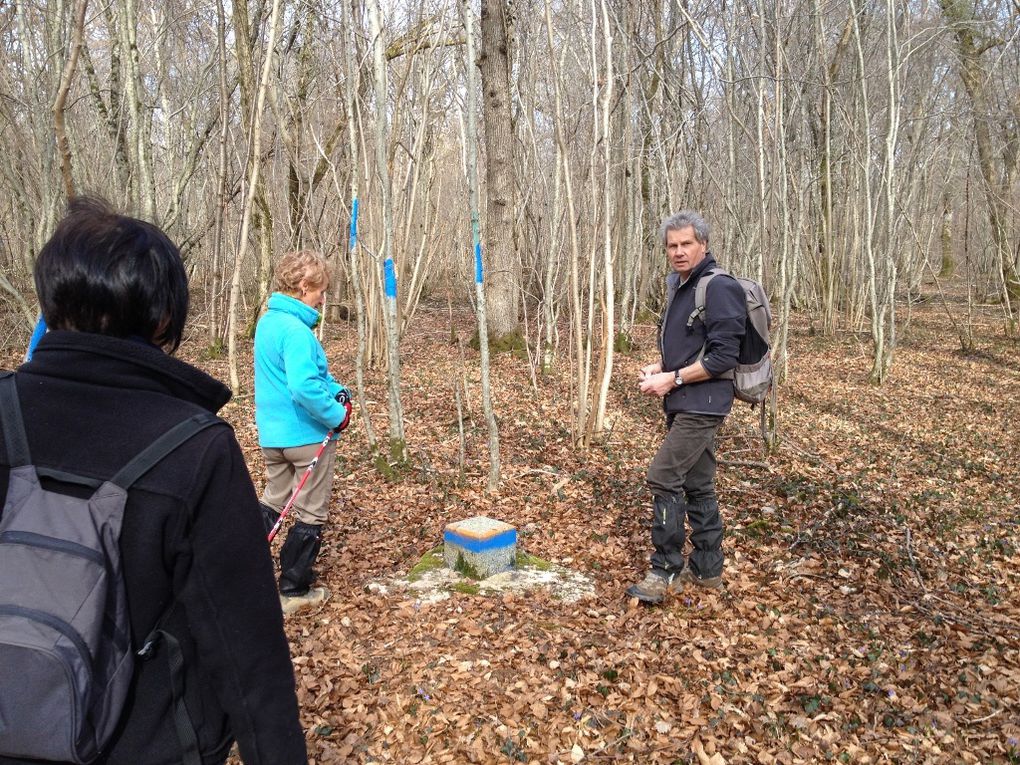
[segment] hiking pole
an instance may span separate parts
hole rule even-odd
[[[321,456],[335,433],[332,428],[326,435],[321,444],[315,456],[306,469],[300,481],[281,512],[275,524],[268,534],[267,541],[271,543],[281,527],[285,518],[290,511],[299,493],[316,466]]]

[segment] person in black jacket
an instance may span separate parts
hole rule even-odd
[[[245,765],[306,765],[306,743],[299,719],[294,676],[257,496],[234,433],[225,423],[201,431],[146,473],[129,491],[120,540],[133,646],[140,646],[158,621],[179,642],[184,661],[183,694],[203,765],[225,762],[235,739]],[[168,355],[181,343],[188,306],[187,276],[178,249],[155,225],[114,213],[102,200],[76,198],[37,258],[34,281],[49,331],[39,342],[31,361],[19,367],[14,377],[34,465],[106,481],[161,434],[197,413],[218,411],[230,398],[229,389],[201,371]],[[159,649],[152,658],[137,661],[125,711],[107,748],[96,762],[105,765],[169,765],[182,762],[183,747],[175,726],[167,651]],[[0,497],[7,495],[11,460],[0,438]],[[0,756],[0,765],[23,762]]]
[[[651,567],[644,580],[629,587],[626,594],[647,603],[660,603],[668,594],[675,593],[687,582],[710,588],[722,587],[723,554],[721,548],[723,528],[714,486],[716,433],[733,405],[732,380],[723,376],[736,366],[746,318],[743,290],[733,277],[721,275],[708,283],[704,314],[695,313],[695,287],[699,278],[718,265],[709,250],[709,225],[694,211],[682,211],[666,219],[661,226],[662,239],[673,271],[667,280],[667,301],[660,327],[660,360],[639,370],[639,388],[643,394],[662,397],[667,419],[667,434],[647,472],[647,484],[653,495],[653,510]],[[693,551],[685,563],[684,548],[688,520]]]

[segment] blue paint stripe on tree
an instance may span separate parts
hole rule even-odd
[[[397,289],[395,269],[393,259],[387,258],[384,264],[384,268],[385,294],[387,298],[397,298]]]
[[[486,539],[479,539],[458,534],[447,530],[444,534],[444,542],[455,544],[471,552],[478,553],[507,547],[516,544],[517,534],[516,529],[511,529]]]
[[[38,319],[29,343],[25,357],[25,361],[30,361],[34,353],[36,347],[41,339],[47,333],[47,324],[41,314]]]
[[[349,229],[349,248],[352,252],[355,248],[357,240],[357,226],[359,203],[358,199],[354,198],[352,202],[352,206],[351,221]]]
[[[480,284],[483,283],[483,271],[482,250],[481,243],[479,242],[475,244],[475,259],[476,283]]]

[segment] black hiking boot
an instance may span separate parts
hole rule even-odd
[[[290,530],[280,550],[280,567],[279,588],[282,595],[292,596],[306,594],[313,581],[313,573],[312,569],[321,548],[322,538],[322,526],[297,522]]]
[[[322,534],[322,526],[306,524],[297,522],[290,530],[280,552],[280,560],[281,572],[279,582],[282,609],[286,615],[305,608],[325,602],[331,595],[326,587],[311,587],[317,579],[317,573],[312,568],[321,548]]]

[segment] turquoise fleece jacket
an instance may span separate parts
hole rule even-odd
[[[343,423],[347,410],[334,399],[343,386],[328,373],[325,352],[312,330],[320,316],[315,309],[290,296],[277,292],[269,298],[267,311],[257,323],[254,344],[256,421],[261,448],[288,448],[321,442],[328,431]]]

